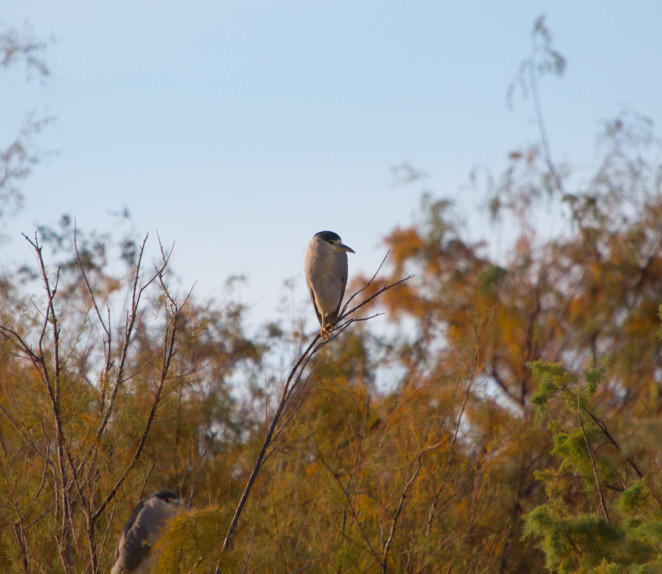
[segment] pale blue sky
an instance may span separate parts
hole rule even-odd
[[[595,159],[594,139],[601,122],[616,116],[624,104],[661,123],[662,3],[655,1],[500,1],[451,2],[413,0],[257,1],[250,0],[128,1],[105,2],[23,0],[4,3],[0,23],[20,28],[29,20],[37,37],[56,37],[47,57],[53,76],[45,82],[25,82],[22,70],[0,75],[3,112],[0,122],[0,146],[9,144],[25,113],[33,109],[55,115],[56,121],[35,141],[41,149],[58,151],[22,184],[26,206],[12,221],[7,233],[15,239],[0,244],[5,260],[16,260],[28,251],[16,237],[22,232],[31,233],[36,223],[55,223],[62,212],[74,216],[82,229],[105,229],[113,224],[107,212],[129,208],[138,234],[158,232],[165,243],[175,243],[174,268],[202,296],[220,295],[226,276],[245,273],[249,282],[241,297],[261,317],[274,317],[283,280],[296,276],[298,292],[304,297],[302,266],[306,243],[317,230],[333,229],[358,253],[350,258],[350,271],[374,272],[385,251],[380,241],[396,225],[407,225],[418,206],[420,188],[393,187],[391,167],[406,160],[430,173],[427,187],[469,206],[476,201],[464,185],[472,168],[479,163],[498,173],[510,150],[537,137],[529,101],[520,101],[513,111],[506,106],[506,89],[530,47],[530,31],[537,16],[545,14],[557,48],[569,59],[565,78],[544,80],[541,92],[555,157],[586,167]]]

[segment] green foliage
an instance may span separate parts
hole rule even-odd
[[[644,510],[651,494],[647,492],[646,485],[640,481],[638,481],[622,493],[618,502],[619,509],[626,515],[635,515]]]
[[[547,569],[557,572],[653,572],[662,566],[659,561],[661,504],[651,478],[643,478],[640,465],[647,455],[643,443],[639,443],[637,456],[639,464],[624,451],[605,423],[594,413],[600,389],[604,384],[606,365],[599,368],[588,367],[583,374],[583,380],[569,372],[561,364],[545,364],[539,361],[529,365],[544,386],[545,400],[536,404],[545,416],[550,412],[556,412],[554,402],[561,403],[568,413],[572,412],[574,402],[574,415],[549,423],[555,445],[551,452],[559,458],[558,471],[537,473],[536,478],[544,483],[548,501],[529,512],[526,518],[524,534],[540,539],[539,547],[544,551]],[[600,514],[586,512],[597,503],[603,509]],[[640,476],[633,484],[627,485],[631,475]]]
[[[623,538],[623,534],[602,517],[591,514],[579,514],[569,518],[558,508],[542,505],[528,514],[524,531],[526,535],[534,535],[543,539],[540,545],[545,554],[547,569],[563,573],[576,572],[592,572],[600,564],[611,559],[614,549]]]
[[[562,363],[548,363],[538,360],[538,361],[527,363],[527,367],[530,368],[536,378],[540,381],[537,392],[531,398],[532,403],[538,406],[543,407],[552,396],[561,391],[576,383],[576,379],[564,368]]]

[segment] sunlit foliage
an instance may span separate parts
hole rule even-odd
[[[245,326],[246,309],[236,302],[201,301],[179,284],[169,265],[169,249],[158,241],[76,228],[69,217],[24,239],[33,263],[0,278],[0,570],[11,572],[108,572],[121,527],[142,495],[165,488],[177,491],[190,508],[173,519],[155,549],[157,572],[541,572],[662,572],[662,485],[659,478],[662,359],[660,349],[662,196],[658,147],[649,120],[629,112],[606,125],[600,141],[601,161],[592,175],[579,177],[554,163],[541,120],[541,143],[507,153],[507,166],[482,189],[490,232],[471,240],[460,202],[425,191],[415,220],[396,227],[384,238],[390,257],[374,281],[356,277],[349,294],[361,289],[359,302],[381,293],[355,313],[360,320],[382,311],[385,316],[350,324],[336,337],[313,350],[297,319],[289,325],[275,320],[249,333]],[[540,74],[562,74],[567,62],[554,48],[543,19],[534,28],[534,48],[518,79],[533,97]],[[402,184],[419,185],[424,174],[405,163],[394,171]],[[542,235],[539,223],[550,212],[559,220],[559,233]],[[505,245],[495,251],[490,239],[506,235]],[[297,373],[290,387],[286,372]]]

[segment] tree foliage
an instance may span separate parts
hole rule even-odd
[[[333,339],[323,343],[302,333],[302,322],[269,324],[248,334],[242,305],[200,301],[180,288],[170,269],[168,249],[158,242],[76,229],[69,217],[25,240],[34,264],[0,280],[0,568],[13,572],[101,572],[109,569],[120,530],[140,496],[165,487],[179,492],[191,508],[173,520],[157,545],[157,572],[538,572],[661,572],[662,526],[660,352],[662,195],[658,146],[649,120],[628,111],[606,125],[600,139],[601,160],[593,174],[580,176],[554,163],[536,90],[542,74],[561,74],[566,60],[554,48],[544,20],[536,22],[532,52],[518,76],[533,99],[541,135],[540,143],[507,153],[507,166],[483,191],[492,227],[483,239],[469,239],[458,206],[450,198],[424,193],[415,222],[392,229],[385,240],[390,253],[384,268],[372,278],[356,278],[348,293],[357,293]],[[537,232],[548,211],[560,218],[561,232],[549,236]],[[396,171],[402,182],[418,186],[423,174],[406,163]],[[497,258],[488,238],[507,228],[508,246]]]
[[[33,137],[52,121],[51,117],[38,114],[33,111],[27,111],[18,130],[10,142],[1,144],[0,151],[0,219],[5,218],[22,206],[23,196],[18,186],[18,182],[28,176],[41,158],[41,154],[37,151],[33,142]],[[30,28],[26,25],[22,32],[12,27],[3,27],[0,31],[0,70],[4,71],[22,65],[29,80],[34,74],[43,80],[51,74],[44,56],[49,43],[35,39]]]

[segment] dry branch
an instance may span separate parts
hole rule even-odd
[[[357,311],[378,297],[383,293],[410,279],[411,275],[393,283],[385,285],[374,294],[350,309],[346,310],[353,299],[371,285],[385,262],[388,252],[373,277],[360,289],[350,297],[344,306],[332,334],[328,339],[320,341],[320,333],[316,334],[312,341],[295,362],[284,384],[280,399],[270,423],[263,443],[258,453],[252,469],[236,508],[223,543],[223,552],[228,550],[239,523],[240,519],[257,477],[260,471],[273,450],[273,445],[276,439],[287,426],[302,403],[305,389],[310,382],[310,377],[303,378],[304,371],[309,362],[320,350],[348,328],[352,323],[370,320],[378,314],[367,317],[352,317]],[[220,573],[220,566],[216,567],[216,573]]]
[[[388,555],[395,533],[398,521],[404,505],[405,500],[407,497],[411,488],[418,477],[422,467],[422,459],[425,454],[441,446],[444,443],[440,442],[433,445],[427,446],[420,450],[416,457],[416,461],[417,465],[415,471],[406,483],[401,494],[396,511],[394,515],[389,535],[383,549],[382,572],[387,573]]]
[[[147,236],[143,241],[132,277],[129,305],[119,348],[114,350],[108,308],[108,319],[104,319],[94,287],[88,276],[74,236],[74,251],[79,272],[101,328],[104,356],[100,385],[97,389],[98,418],[90,439],[79,440],[69,429],[69,411],[63,396],[67,397],[69,374],[66,365],[80,339],[76,336],[69,351],[64,352],[61,336],[61,320],[58,310],[60,267],[51,275],[48,270],[39,238],[36,234],[34,238],[25,237],[36,256],[45,302],[37,310],[41,316],[33,334],[25,334],[12,325],[0,324],[0,335],[18,350],[18,354],[30,363],[44,392],[47,406],[46,416],[40,423],[46,446],[40,446],[23,421],[12,412],[18,410],[10,388],[0,379],[0,386],[8,400],[8,408],[2,407],[0,413],[40,462],[41,480],[36,493],[28,503],[15,499],[15,515],[12,519],[18,554],[25,571],[44,570],[33,558],[27,531],[51,511],[58,526],[52,529],[60,569],[67,574],[82,570],[96,574],[100,571],[100,562],[110,531],[110,520],[105,528],[100,547],[97,539],[98,521],[134,468],[145,447],[168,381],[173,359],[178,350],[182,307],[188,300],[188,295],[181,305],[169,292],[164,278],[169,260],[161,247],[162,260],[147,279],[143,278],[142,263]],[[155,391],[137,444],[130,460],[124,465],[110,490],[99,491],[99,473],[98,458],[114,412],[119,389],[131,377],[126,374],[141,313],[141,301],[147,288],[157,282],[163,298],[166,317],[159,359],[159,370]],[[52,492],[53,500],[46,508],[33,513],[42,492]],[[77,375],[86,380],[85,368]],[[6,470],[5,479],[11,480]]]

